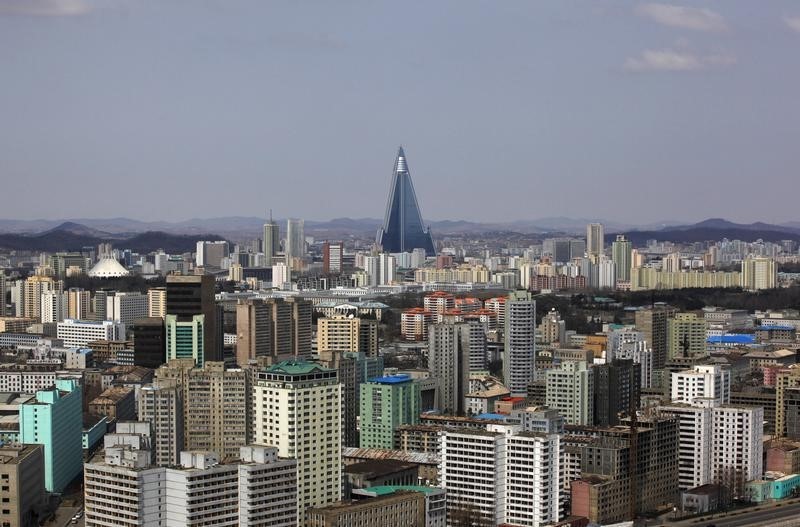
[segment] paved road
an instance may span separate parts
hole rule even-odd
[[[80,510],[84,509],[81,507],[59,507],[55,513],[55,518],[45,524],[45,527],[83,527],[85,515],[84,514],[76,524],[71,523],[72,517]]]
[[[780,524],[787,522],[785,527],[789,527],[796,520],[795,526],[800,527],[800,503],[792,503],[779,506],[772,504],[761,506],[758,511],[753,510],[743,513],[716,517],[700,522],[681,522],[681,525],[693,525],[697,527],[705,527],[709,525],[714,525],[717,527],[745,527],[766,526]]]

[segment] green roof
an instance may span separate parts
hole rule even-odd
[[[423,493],[428,495],[441,490],[440,488],[424,486],[408,485],[388,485],[384,486],[374,486],[363,489],[365,491],[373,493],[377,496],[380,496],[392,494],[398,491],[414,491]]]
[[[310,374],[315,371],[326,372],[331,370],[323,367],[316,363],[304,361],[287,360],[280,362],[269,367],[266,371],[270,373],[280,373],[292,375]]]

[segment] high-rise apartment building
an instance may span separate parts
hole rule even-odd
[[[342,445],[341,387],[335,370],[330,370],[313,363],[298,361],[284,361],[256,373],[253,387],[254,415],[254,443],[277,447],[280,456],[297,459],[298,524],[302,523],[306,508],[322,506],[340,501],[342,494],[342,467],[341,463]]]
[[[432,377],[439,380],[439,386],[437,408],[445,413],[463,415],[466,410],[466,404],[465,397],[469,390],[470,352],[470,346],[472,342],[472,333],[476,328],[471,324],[449,321],[431,325],[429,329],[428,350],[428,368]]]
[[[41,320],[41,300],[44,293],[54,291],[59,293],[63,292],[63,283],[59,280],[54,280],[52,277],[35,275],[29,277],[23,282],[22,291],[22,316]]]
[[[155,288],[150,288],[147,293],[147,310],[148,312],[147,317],[159,317],[164,318],[167,314],[166,310],[167,304],[167,291],[166,287],[157,287]]]
[[[0,269],[0,317],[4,317],[7,316],[6,291],[7,293],[7,282],[4,271]]]
[[[560,435],[524,431],[512,426],[488,425],[488,429],[460,430],[446,429],[440,433],[440,484],[446,490],[448,498],[448,525],[515,525],[533,527],[549,525],[559,520],[562,485],[562,448]]]
[[[71,288],[66,292],[67,298],[67,314],[65,318],[69,318],[79,320],[86,320],[91,318],[91,293],[90,291],[77,288]]]
[[[108,297],[106,303],[106,319],[129,325],[136,319],[148,316],[148,296],[138,292],[117,292],[112,296]]]
[[[594,376],[594,424],[598,426],[615,426],[619,424],[621,416],[626,415],[630,416],[639,409],[641,380],[640,375],[640,365],[631,360],[618,359],[606,363],[593,366]]]
[[[181,463],[166,467],[153,466],[150,461],[150,451],[139,447],[141,442],[128,443],[122,436],[133,438],[134,434],[113,434],[121,440],[106,443],[106,450],[84,466],[84,484],[87,527],[115,525],[166,527],[172,525],[193,526],[210,525],[250,527],[296,527],[296,512],[295,487],[297,478],[295,460],[279,459],[275,448],[257,446],[242,447],[240,451],[240,458],[223,462],[212,452],[181,452]]]
[[[174,275],[168,275],[166,283],[167,294],[166,303],[166,315],[176,315],[178,322],[190,322],[197,315],[203,315],[203,361],[217,361],[222,360],[222,315],[215,302],[215,281],[213,275],[190,275],[186,276]]]
[[[44,452],[44,471],[45,487],[48,492],[61,493],[71,481],[80,474],[83,456],[82,437],[82,391],[74,379],[57,379],[53,388],[37,391],[35,399],[19,406],[19,442],[25,444],[42,444]]]
[[[671,399],[673,403],[697,404],[697,399],[705,399],[712,400],[719,405],[729,404],[731,395],[731,371],[718,365],[698,365],[691,369],[671,374]]]
[[[198,267],[205,267],[218,269],[222,267],[223,260],[230,255],[230,250],[228,242],[223,240],[216,241],[198,241],[196,247],[196,263]]]
[[[176,465],[180,463],[180,453],[184,445],[184,425],[183,392],[180,386],[174,381],[162,381],[141,387],[139,392],[138,409],[138,419],[151,423],[152,439],[155,463],[159,466]]]
[[[329,351],[340,352],[360,352],[370,356],[377,356],[378,334],[378,321],[373,319],[359,318],[346,315],[335,315],[331,317],[319,318],[317,322],[317,352]]]
[[[741,264],[741,288],[748,290],[756,290],[769,289],[777,287],[777,265],[774,259],[766,257],[750,257],[743,260]]]
[[[586,248],[587,256],[597,258],[604,254],[604,228],[602,224],[598,223],[589,223],[587,227]]]
[[[39,524],[37,520],[42,517],[46,506],[46,499],[44,477],[44,457],[42,445],[9,444],[0,446],[0,504],[0,524],[9,527],[32,527]]]
[[[653,355],[652,366],[653,370],[658,370],[663,369],[666,363],[668,354],[667,353],[668,348],[667,337],[668,320],[677,312],[674,308],[662,307],[653,307],[655,308],[642,309],[635,311],[635,323],[636,329],[642,332],[644,336],[644,340],[649,343]]]
[[[250,429],[248,418],[250,412],[248,406],[251,404],[249,378],[245,371],[238,369],[226,369],[223,362],[209,362],[200,367],[196,367],[189,361],[171,360],[156,371],[156,382],[174,380],[182,389],[184,429],[184,444],[181,449],[193,451],[212,451],[218,453],[221,459],[235,458],[240,454],[240,448],[249,443]]]
[[[323,274],[335,274],[343,272],[344,247],[343,242],[332,242],[326,241],[323,245]]]
[[[632,250],[632,245],[625,235],[617,235],[615,240],[612,244],[612,260],[616,266],[616,281],[630,281],[631,275],[632,258],[631,254]]]
[[[124,340],[125,336],[125,325],[108,320],[97,321],[91,320],[80,320],[67,319],[57,324],[57,337],[63,341],[64,347],[71,348],[83,348],[87,347],[89,342],[101,340],[113,341],[118,340]]]
[[[435,256],[436,252],[430,230],[424,226],[404,152],[400,146],[394,165],[392,179],[383,226],[378,231],[375,243],[388,253],[395,253],[410,252],[417,248],[423,248],[428,256]]]
[[[704,318],[700,318],[694,313],[677,313],[668,321],[667,334],[667,339],[668,359],[684,358],[702,356],[707,354],[706,349],[706,337],[707,324]]]
[[[373,378],[360,385],[360,448],[371,448],[390,449],[394,448],[394,434],[398,426],[408,424],[418,424],[421,402],[420,385],[408,375],[400,374]]]
[[[377,356],[368,356],[363,353],[319,350],[319,361],[324,367],[337,370],[339,382],[342,386],[342,420],[344,445],[350,447],[358,447],[360,443],[359,436],[360,386],[369,379],[383,376],[383,357]]]
[[[47,291],[41,295],[40,308],[41,322],[46,323],[57,323],[62,321],[66,318],[67,312],[67,294],[57,291]]]
[[[567,424],[576,425],[594,425],[595,370],[584,361],[564,361],[559,368],[549,369],[546,374],[546,403],[548,407],[556,410],[564,417]]]
[[[528,384],[534,380],[536,372],[535,361],[536,304],[530,292],[524,291],[515,291],[510,294],[505,303],[505,357],[503,361],[504,379],[513,396],[526,396]]]
[[[263,300],[248,300],[237,303],[237,361],[242,367],[258,357],[268,357],[271,364],[292,359],[310,359],[312,349],[312,316],[313,306],[310,301],[298,298]]]

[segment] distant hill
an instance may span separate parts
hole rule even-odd
[[[167,252],[178,253],[194,251],[198,240],[217,240],[223,238],[215,234],[194,234],[184,235],[174,234],[157,231],[150,231],[130,236],[116,235],[107,233],[73,222],[65,222],[56,227],[37,234],[0,234],[0,248],[10,250],[41,251],[49,252],[66,251],[78,251],[85,247],[95,247],[101,243],[108,242],[118,247],[122,247],[143,253],[148,253],[162,248]]]
[[[788,239],[800,241],[800,229],[785,225],[776,225],[759,222],[748,224],[740,224],[717,218],[712,218],[695,224],[679,226],[673,226],[657,230],[631,230],[623,232],[635,246],[642,246],[650,239],[680,243],[689,243],[720,240],[724,238],[732,240],[736,239],[748,242],[752,242],[760,239],[765,241],[776,242]],[[613,242],[617,233],[606,234],[606,242]]]

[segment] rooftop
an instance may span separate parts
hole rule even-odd
[[[310,374],[316,371],[325,372],[329,371],[329,370],[315,363],[304,361],[286,360],[273,365],[266,369],[267,372],[272,373],[280,373],[294,375]]]
[[[373,493],[377,496],[392,494],[398,491],[411,491],[420,492],[428,495],[440,492],[442,489],[436,487],[432,487],[413,485],[386,485],[384,486],[373,486],[366,489],[360,489],[364,492]]]
[[[393,459],[376,459],[361,462],[345,466],[343,471],[347,474],[359,474],[368,479],[376,478],[410,470],[416,467],[415,463]]]
[[[399,384],[408,382],[412,381],[410,375],[406,374],[396,374],[394,375],[387,375],[370,379],[369,380],[370,383],[387,384]]]

